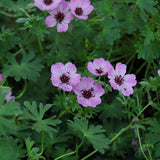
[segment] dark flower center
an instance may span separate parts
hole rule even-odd
[[[122,85],[122,84],[124,80],[122,76],[121,78],[121,74],[120,76],[115,76],[115,80],[114,78],[115,81],[119,86]]]
[[[100,74],[103,72],[102,68],[98,68],[100,69],[96,69],[96,71],[99,75]]]
[[[80,16],[81,14],[82,16],[83,12],[82,8],[76,8],[75,13]]]
[[[4,105],[8,102],[7,101],[5,98],[4,102],[3,106]]]
[[[63,13],[59,12],[55,15],[55,17],[58,23],[60,23],[64,20],[64,16],[65,17]]]
[[[68,83],[70,78],[64,74],[60,77],[61,82],[64,83]]]
[[[84,98],[88,99],[92,97],[94,97],[94,94],[93,96],[92,91],[94,91],[94,89],[92,88],[88,90],[82,90],[82,94]]]
[[[46,5],[50,5],[53,1],[54,0],[44,0],[44,2]]]

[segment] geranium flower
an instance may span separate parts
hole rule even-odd
[[[57,8],[57,7],[62,0],[34,0],[34,5],[40,9],[41,10],[52,10],[56,8]]]
[[[9,91],[5,91],[5,90],[3,91],[7,93],[7,94],[5,98],[4,104],[5,104],[10,100],[12,99],[13,103],[15,101],[15,97],[14,96],[10,96],[12,95],[12,91],[11,90]]]
[[[126,66],[125,64],[117,63],[116,66],[115,71],[113,67],[111,69],[108,75],[109,80],[110,78],[110,83],[113,88],[114,89],[120,91],[120,89],[122,93],[126,96],[130,96],[134,92],[132,87],[136,85],[137,84],[136,77],[134,74],[129,74],[125,75],[126,71]]]
[[[79,83],[77,83],[74,87],[73,85],[73,90],[76,95],[77,95],[77,99],[78,103],[85,107],[92,106],[90,107],[95,107],[101,103],[101,100],[100,95],[101,97],[104,93],[104,89],[101,86],[100,84],[96,83],[95,82],[92,78],[88,77],[83,77]]]
[[[0,73],[0,84],[2,82],[3,78],[3,77]]]
[[[68,23],[70,23],[70,22],[73,18],[73,16],[71,12],[70,10],[69,12],[69,2],[67,2],[63,0],[56,9],[53,10],[49,10],[48,13],[52,14],[46,18],[46,25],[49,27],[54,27],[57,23],[57,32],[66,32],[68,29]]]
[[[157,72],[160,77],[160,68]]]
[[[65,65],[61,63],[57,63],[51,66],[51,71],[52,75],[51,76],[51,80],[53,85],[60,88],[65,91],[70,91],[72,90],[72,86],[78,84],[76,83],[80,82],[80,78],[81,78],[80,74],[76,74],[77,70],[76,66],[70,62],[66,63]]]
[[[111,67],[112,67],[109,61],[106,61],[102,58],[98,58],[100,59],[94,59],[94,61],[93,62],[89,62],[87,66],[87,68],[89,71],[90,72],[94,75],[98,75],[99,76],[104,75],[108,72],[109,72]]]
[[[70,3],[70,8],[72,12],[73,15],[80,19],[84,19],[84,20],[88,19],[88,16],[94,8],[91,4],[90,6],[90,1],[88,0],[71,0]]]

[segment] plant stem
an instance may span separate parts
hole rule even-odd
[[[136,125],[136,130],[139,142],[141,150],[142,153],[145,159],[148,160],[148,159],[143,150],[143,148],[141,142],[140,135],[139,134],[139,130],[137,126]]]
[[[91,156],[97,152],[97,150],[95,150],[89,154],[80,160],[84,160]]]
[[[149,153],[150,160],[153,160],[151,155],[149,147],[147,147],[148,155]]]
[[[149,102],[139,113],[136,117],[131,123],[130,121],[130,124],[124,128],[123,128],[111,139],[111,143],[112,142],[116,139],[124,132],[130,128],[130,127],[136,120],[143,112],[146,108],[152,104],[152,102]],[[97,152],[97,150],[95,150],[89,154],[80,160],[84,160],[91,156]]]
[[[150,65],[150,63],[148,63],[145,73],[145,79],[147,76]]]
[[[76,150],[72,152],[70,152],[60,156],[61,157],[58,157],[54,160],[57,160],[67,156],[72,155],[75,153],[77,153],[79,148],[80,148],[83,143],[85,137],[83,137],[81,142],[78,146],[77,148],[76,146]]]
[[[14,55],[16,56],[23,51],[23,49],[22,45],[18,45],[20,46],[20,50],[17,51]]]
[[[56,158],[55,160],[61,159],[62,158],[66,156],[72,155],[72,154],[76,153],[76,149],[75,151],[67,153],[61,156]]]
[[[18,99],[22,97],[25,92],[27,88],[27,80],[25,78],[24,82],[25,81],[24,87],[21,93],[16,97],[14,98],[17,99]]]
[[[44,143],[44,131],[43,129],[42,134],[41,147],[41,151],[39,155],[42,155],[44,150],[44,145],[43,147]]]
[[[41,53],[44,58],[48,59],[49,58],[44,55],[42,44],[39,36],[37,33],[37,37],[40,50]]]
[[[135,74],[137,75],[142,69],[146,64],[146,62],[144,62],[139,68],[136,72]]]
[[[9,17],[16,17],[16,15],[10,14],[1,10],[0,9],[0,14],[2,14]]]

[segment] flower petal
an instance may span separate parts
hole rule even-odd
[[[54,27],[56,24],[56,19],[52,16],[48,16],[46,19],[46,25],[49,27]]]
[[[116,66],[115,70],[116,74],[117,75],[121,75],[123,77],[125,75],[126,71],[126,65],[121,63],[117,63]]]

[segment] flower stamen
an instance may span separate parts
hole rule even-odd
[[[54,1],[50,0],[44,0],[44,3],[47,5],[49,5]]]

